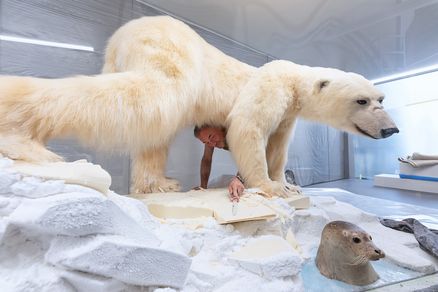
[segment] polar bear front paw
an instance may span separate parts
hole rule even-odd
[[[259,188],[262,190],[263,193],[270,197],[275,196],[283,197],[284,198],[295,195],[301,194],[301,191],[299,187],[288,183],[282,183],[274,181],[264,182]]]
[[[299,186],[292,184],[286,182],[285,185],[286,189],[293,194],[290,195],[301,195],[302,193],[301,188]]]

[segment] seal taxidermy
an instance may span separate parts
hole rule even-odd
[[[318,250],[316,260],[316,264],[321,274],[329,278],[345,282],[354,285],[367,285],[376,281],[380,278],[373,268],[369,261],[375,261],[385,256],[384,252],[375,246],[370,235],[365,231],[356,225],[345,221],[332,221],[327,224],[322,231],[321,240]]]

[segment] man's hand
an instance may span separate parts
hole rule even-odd
[[[244,185],[243,184],[237,177],[233,177],[229,184],[228,188],[229,192],[230,200],[234,202],[239,202],[239,198],[243,193],[244,189]]]

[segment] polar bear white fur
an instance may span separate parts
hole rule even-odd
[[[372,84],[360,75],[327,68],[314,68],[295,64],[288,61],[273,61],[259,68],[248,65],[226,55],[206,42],[194,31],[182,22],[166,16],[140,18],[125,24],[110,39],[107,47],[103,74],[95,76],[82,76],[60,79],[45,79],[26,77],[0,77],[0,153],[15,159],[30,161],[55,161],[61,158],[45,148],[44,144],[51,138],[72,135],[87,144],[103,150],[128,152],[133,160],[132,191],[136,193],[179,190],[178,182],[164,176],[169,145],[178,131],[187,126],[215,125],[226,127],[229,147],[247,187],[259,187],[267,194],[284,196],[295,192],[296,188],[287,184],[284,175],[289,140],[295,120],[299,116],[351,132],[381,138],[383,130],[396,129],[394,124],[383,110],[381,103],[383,96]]]

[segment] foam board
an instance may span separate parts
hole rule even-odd
[[[377,186],[391,188],[401,189],[422,192],[426,192],[431,193],[438,194],[438,182],[431,181],[417,180],[400,178],[399,175],[385,174],[381,174],[374,176],[374,185]]]
[[[104,194],[107,193],[111,184],[111,176],[106,171],[102,169],[100,165],[89,163],[84,160],[80,160],[73,162],[57,162],[36,164],[18,161],[13,164],[12,169],[13,170],[24,175],[38,177],[48,180],[62,180],[66,183],[71,184],[77,184],[94,189]]]
[[[244,194],[236,208],[237,212],[233,215],[232,209],[234,205],[230,202],[227,189],[209,189],[207,190],[191,191],[183,193],[157,193],[138,195],[133,196],[140,199],[147,205],[150,212],[155,216],[162,219],[191,219],[209,216],[214,217],[220,224],[267,219],[275,217],[277,215],[274,209],[265,204],[261,196],[254,194]]]

